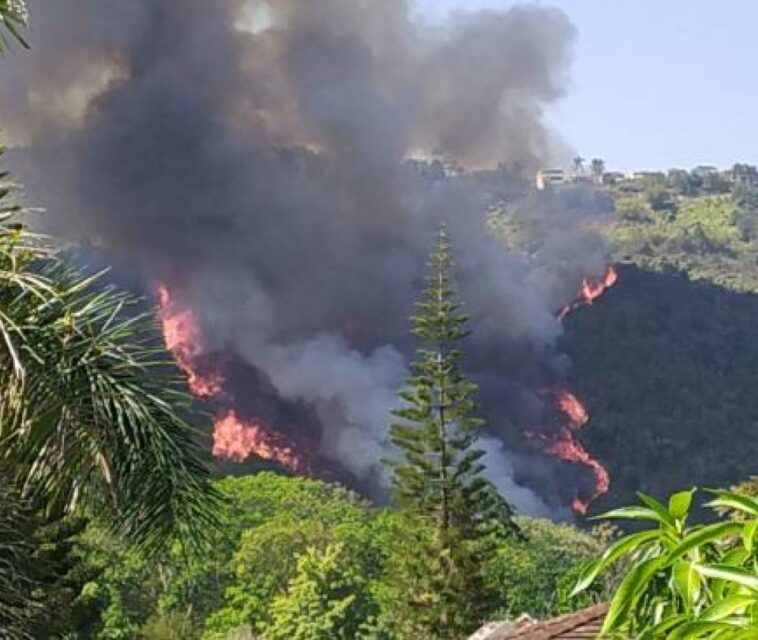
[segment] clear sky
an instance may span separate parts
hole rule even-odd
[[[549,111],[549,121],[571,147],[585,157],[604,157],[609,168],[631,169],[685,167],[711,163],[724,168],[737,161],[758,164],[758,0],[542,0],[536,4],[562,8],[578,29],[571,85],[566,97]],[[482,7],[501,8],[516,4],[511,0],[416,0],[418,11],[434,20],[451,10],[468,10]]]

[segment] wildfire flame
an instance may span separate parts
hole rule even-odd
[[[196,316],[191,309],[178,310],[172,301],[170,293],[167,287],[160,285],[158,291],[160,310],[164,340],[167,348],[173,355],[178,365],[187,376],[187,381],[191,392],[197,397],[208,398],[221,395],[224,379],[220,372],[214,371],[207,373],[201,374],[195,364],[202,351],[199,327]]]
[[[253,456],[263,460],[274,461],[295,472],[309,473],[309,465],[307,460],[297,454],[292,446],[280,435],[272,432],[254,423],[240,418],[233,409],[227,411],[225,415],[219,417],[214,423],[213,446],[213,454],[218,457],[240,462]]]
[[[609,265],[606,270],[602,278],[597,280],[583,279],[577,298],[558,312],[557,317],[560,322],[570,313],[577,308],[586,305],[591,305],[608,289],[614,285],[618,279],[618,274],[613,265]]]
[[[577,430],[586,424],[589,419],[589,415],[586,409],[577,397],[573,394],[567,391],[558,391],[556,402],[559,409],[570,419],[573,430]]]
[[[541,442],[544,453],[564,461],[583,465],[591,470],[594,478],[594,488],[589,496],[583,499],[578,494],[572,499],[571,507],[574,512],[583,515],[587,513],[589,506],[595,499],[609,490],[610,484],[610,474],[601,462],[591,456],[582,443],[576,438],[576,434],[589,420],[589,413],[578,397],[566,390],[560,389],[552,392],[554,406],[566,418],[566,423],[560,427],[557,433],[551,436],[528,434]],[[582,306],[593,304],[603,293],[617,282],[618,274],[611,264],[600,280],[583,279],[577,298],[558,312],[557,317],[560,322],[574,310]]]
[[[593,282],[586,279],[582,282],[581,295],[587,304],[591,304],[598,298],[608,289],[614,285],[618,279],[618,275],[614,267],[611,265],[606,268],[604,276],[601,280]]]
[[[196,314],[190,308],[180,308],[172,298],[170,291],[165,285],[158,285],[159,314],[162,324],[164,341],[179,367],[186,375],[190,391],[197,397],[215,400],[223,404],[231,401],[231,394],[224,391],[225,377],[219,369],[200,368],[197,361],[204,352],[200,327]],[[308,473],[311,467],[307,458],[298,454],[293,444],[286,437],[252,421],[241,418],[234,409],[227,409],[219,412],[214,422],[213,455],[240,463],[252,457],[279,463],[284,467],[298,473]]]
[[[607,492],[610,486],[610,475],[603,465],[597,460],[593,458],[574,434],[589,421],[589,415],[585,407],[575,395],[565,390],[557,390],[555,394],[555,406],[568,418],[568,424],[562,427],[556,435],[545,441],[544,452],[565,461],[581,464],[587,467],[592,471],[595,482],[594,490],[589,497],[585,499],[575,496],[572,501],[571,508],[577,513],[585,515],[591,502],[601,495]]]

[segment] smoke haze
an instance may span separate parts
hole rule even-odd
[[[562,11],[530,5],[458,15],[435,29],[412,21],[409,4],[401,0],[182,0],[180,10],[175,0],[37,0],[30,2],[33,51],[4,60],[0,72],[0,119],[14,151],[12,166],[26,184],[29,203],[49,209],[44,221],[48,231],[72,240],[87,242],[142,279],[149,291],[160,281],[201,318],[206,352],[238,363],[235,396],[246,396],[252,412],[286,433],[306,432],[318,443],[320,455],[365,481],[381,484],[380,458],[386,455],[389,415],[415,345],[408,337],[408,320],[438,223],[447,222],[455,246],[461,294],[473,319],[467,369],[481,385],[481,399],[489,426],[485,444],[493,478],[526,511],[542,511],[554,488],[539,484],[547,473],[528,452],[508,453],[525,428],[538,429],[546,410],[536,390],[566,365],[554,344],[561,330],[554,311],[572,297],[582,277],[602,273],[607,249],[589,224],[599,215],[592,197],[565,198],[540,194],[509,203],[510,213],[534,234],[536,245],[529,255],[509,250],[486,230],[483,217],[493,195],[472,178],[428,180],[404,162],[410,157],[449,156],[469,169],[504,164],[530,172],[550,162],[560,145],[543,125],[543,109],[564,94],[575,32]],[[264,394],[273,408],[268,413],[256,403]],[[530,482],[543,498],[518,482]]]

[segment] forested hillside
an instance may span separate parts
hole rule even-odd
[[[696,482],[699,486],[724,486],[756,472],[758,420],[758,347],[758,267],[755,239],[756,214],[748,193],[680,198],[674,211],[654,211],[643,198],[620,198],[617,202],[618,218],[612,230],[617,262],[621,262],[619,283],[596,304],[578,311],[566,319],[563,345],[573,360],[572,385],[584,399],[592,418],[583,435],[586,443],[610,468],[612,479],[611,493],[596,503],[595,510],[632,499],[634,491],[642,489],[661,495]]]
[[[758,255],[756,251],[758,235],[758,201],[754,191],[738,189],[732,196],[727,194],[680,199],[674,210],[654,210],[645,199],[621,197],[617,199],[618,220],[613,230],[613,237],[617,259],[656,272],[681,273],[693,280],[700,280],[722,286],[729,291],[758,293]]]
[[[97,527],[90,527],[76,550],[76,570],[94,575],[71,618],[60,617],[62,630],[78,629],[84,638],[203,639],[250,638],[253,631],[267,638],[285,638],[296,625],[307,637],[332,638],[338,629],[360,627],[366,635],[344,637],[396,637],[392,629],[405,602],[400,598],[410,566],[430,559],[417,556],[420,542],[430,537],[432,528],[400,511],[375,509],[359,496],[337,485],[265,472],[242,478],[227,478],[216,483],[227,504],[213,547],[203,558],[186,559],[179,545],[151,560],[125,547]],[[577,599],[567,598],[583,563],[603,550],[603,534],[595,537],[547,520],[518,518],[523,537],[501,544],[483,568],[487,581],[496,591],[488,617],[509,617],[526,613],[542,617],[575,609],[602,597],[603,585]],[[320,607],[307,616],[290,617],[302,607]],[[334,616],[318,616],[323,610]],[[310,566],[302,557],[311,557]]]

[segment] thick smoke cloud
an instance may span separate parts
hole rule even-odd
[[[586,226],[594,207],[545,198],[521,200],[510,210],[540,241],[529,255],[509,251],[485,229],[483,213],[492,196],[473,179],[426,180],[403,162],[410,156],[441,154],[472,168],[503,163],[530,171],[549,161],[555,143],[541,120],[544,107],[563,95],[575,30],[562,12],[532,5],[461,15],[434,29],[413,22],[404,0],[181,0],[38,0],[31,2],[33,51],[4,62],[0,75],[0,118],[32,203],[49,208],[44,225],[65,238],[87,241],[150,284],[163,282],[202,319],[207,349],[245,363],[267,379],[281,403],[308,406],[309,424],[274,424],[285,431],[310,430],[320,438],[321,453],[363,478],[375,476],[386,447],[388,416],[413,349],[406,327],[437,224],[447,222],[457,250],[459,282],[474,324],[468,368],[480,383],[490,425],[486,442],[493,473],[525,509],[539,509],[537,496],[514,482],[514,474],[528,477],[535,459],[505,455],[501,442],[515,443],[524,419],[538,424],[544,410],[536,390],[563,364],[554,343],[561,330],[553,314],[572,294],[581,278],[601,271],[605,247]]]

